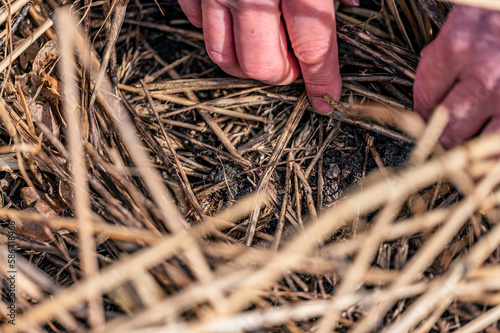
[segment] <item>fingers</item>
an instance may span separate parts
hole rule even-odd
[[[203,27],[204,38],[207,52],[212,61],[218,65],[227,73],[234,76],[242,78],[248,78],[241,70],[236,53],[234,40],[233,25],[233,21],[229,9],[216,1],[209,0],[202,2],[202,10],[204,14]]]
[[[279,1],[273,0],[254,0],[247,4],[248,1],[239,1],[237,5],[231,9],[234,27],[235,43],[236,53],[241,70],[248,77],[271,84],[288,84],[294,81],[300,74],[300,69],[292,53],[288,50],[286,33],[281,18],[281,11]]]
[[[322,100],[325,93],[338,101],[341,94],[341,79],[339,70],[334,9],[334,2],[330,0],[298,0],[294,1],[282,1],[282,11],[295,56],[298,59],[310,101],[317,112],[325,114],[331,112],[332,107]]]
[[[456,5],[453,9],[437,39],[426,48],[422,54],[415,81],[414,91],[415,111],[427,119],[436,106],[443,103],[450,112],[450,121],[441,138],[443,145],[449,148],[462,143],[480,132],[484,133],[500,130],[500,71],[498,64],[500,60],[499,51],[498,34],[500,30],[500,14],[497,12]]]
[[[207,51],[212,60],[229,74],[243,78],[252,78],[271,84],[290,84],[302,73],[311,103],[319,113],[329,113],[332,107],[322,100],[326,93],[336,100],[340,100],[341,88],[341,80],[339,70],[334,9],[334,2],[330,0],[290,0],[286,1],[272,0],[201,0],[201,8],[200,1],[181,0],[180,5],[193,24],[202,24]],[[344,4],[357,5],[358,0],[341,0]],[[292,52],[287,45],[287,31],[293,48]],[[282,12],[286,25],[286,30],[281,18]]]
[[[454,85],[459,73],[457,67],[452,65],[449,60],[450,56],[445,54],[445,50],[439,38],[434,43],[429,45],[422,53],[420,63],[417,69],[414,87],[414,105],[415,111],[425,119],[429,118],[432,112],[442,101]]]
[[[181,8],[186,15],[189,21],[195,26],[199,28],[203,27],[202,26],[202,19],[201,0],[178,0],[178,2]]]
[[[278,0],[228,1],[204,0],[201,5],[204,14],[203,27],[207,52],[213,61],[229,74],[242,78],[250,78],[271,84],[288,84],[294,81],[300,74],[300,69],[294,56],[288,49],[285,29],[281,21],[281,12]]]
[[[468,41],[471,34],[471,29],[464,29],[463,24],[457,12],[460,6],[455,6],[446,23],[436,39],[421,52],[421,60],[417,69],[414,88],[414,92],[415,112],[419,113],[424,119],[428,119],[436,106],[439,105],[455,84],[466,62],[467,54],[469,51],[469,45]]]
[[[445,147],[450,148],[462,143],[471,138],[483,128],[492,115],[491,108],[499,103],[493,99],[482,99],[480,95],[474,93],[480,90],[481,84],[472,78],[465,78],[456,84],[444,100],[443,104],[450,112],[450,120],[448,125],[445,129],[441,138],[441,142]]]

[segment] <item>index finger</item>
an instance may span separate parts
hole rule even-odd
[[[317,112],[325,114],[331,112],[332,107],[323,101],[323,96],[328,93],[336,102],[340,99],[342,84],[339,68],[334,5],[334,1],[328,0],[291,0],[282,2],[282,10],[287,29],[294,53],[299,62],[310,101]]]

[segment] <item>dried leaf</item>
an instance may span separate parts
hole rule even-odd
[[[36,201],[41,199],[40,194],[34,188],[30,187],[25,187],[21,189],[20,195],[21,199],[25,201],[25,202],[28,206],[32,206]]]
[[[15,78],[15,83],[16,87],[18,84],[23,90],[27,92],[30,91],[30,75],[27,73],[26,73],[22,75],[16,75]],[[17,91],[14,86],[12,86],[13,92],[15,92],[17,95]]]
[[[60,133],[60,129],[59,125],[56,120],[54,113],[51,108],[49,103],[45,102],[45,103],[34,101],[32,97],[26,94],[25,98],[30,112],[33,120],[41,123],[47,127],[52,133],[55,137],[59,137]],[[17,100],[16,105],[20,110],[24,110],[21,103],[19,95]],[[36,134],[44,141],[43,133],[37,129]]]
[[[47,89],[43,89],[40,98],[43,100],[48,100],[53,103],[57,107],[58,100],[61,100],[61,96],[59,88],[59,82],[54,77],[50,75],[52,67],[59,56],[59,54],[56,41],[49,41],[40,49],[33,62],[32,70],[29,74],[32,84],[37,88],[44,83]]]
[[[67,206],[71,206],[71,202],[73,201],[73,192],[71,186],[67,183],[63,181],[60,181],[59,184],[59,195],[64,202]]]
[[[42,192],[40,192],[31,187],[25,187],[21,189],[20,196],[26,206],[31,206],[23,210],[24,213],[40,214],[48,218],[54,218],[60,216],[53,207],[54,202],[49,203],[48,196]],[[47,241],[51,239],[47,234],[43,225],[35,223],[24,223],[21,221],[16,221],[16,232],[35,239],[39,241]]]
[[[32,73],[36,74],[41,77],[48,72],[47,67],[53,63],[57,59],[59,54],[56,41],[49,41],[40,49],[34,60],[32,69]]]
[[[21,54],[20,57],[20,63],[22,68],[25,69],[27,68],[29,63],[34,61],[36,57],[40,50],[40,48],[35,44],[31,44],[26,51]]]
[[[6,153],[0,155],[0,171],[9,171],[18,170],[18,163],[16,159],[15,160],[16,153]]]
[[[33,223],[24,223],[20,220],[16,220],[16,232],[23,235],[41,242],[44,242],[50,240],[50,238],[45,231],[43,224]],[[34,207],[23,210],[23,212],[28,213],[35,214],[39,215],[39,211]]]
[[[62,98],[60,92],[60,88],[59,81],[49,75],[44,75],[42,78],[42,82],[45,82],[47,88],[57,100],[61,100]]]

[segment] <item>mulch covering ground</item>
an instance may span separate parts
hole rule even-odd
[[[437,142],[448,114],[439,108],[427,127],[412,112],[412,87],[421,49],[434,39],[452,5],[432,0],[362,1],[359,8],[338,7],[337,20],[341,71],[344,83],[341,104],[327,99],[336,110],[329,116],[319,116],[309,106],[302,81],[278,87],[227,76],[206,56],[202,31],[190,25],[175,1],[14,1],[2,9],[0,132],[0,269],[2,273],[1,332],[330,332],[500,332],[500,242],[499,203],[500,166],[493,157],[500,155],[499,136],[483,137],[447,152]]]

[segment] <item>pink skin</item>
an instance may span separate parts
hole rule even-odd
[[[271,84],[284,85],[293,82],[299,75],[303,75],[310,100],[317,112],[325,114],[331,112],[331,107],[322,100],[323,95],[328,94],[338,101],[341,91],[341,80],[339,70],[333,1],[329,0],[179,0],[181,7],[193,24],[204,29],[205,41],[209,57],[226,72],[237,77],[255,79]],[[423,51],[415,82],[415,111],[427,120],[435,108],[442,102],[450,111],[451,120],[440,139],[446,147],[452,147],[465,141],[481,131],[485,133],[500,130],[500,13],[472,7],[455,5],[438,38]],[[359,5],[359,0],[341,0],[346,5]],[[287,48],[287,35],[291,42],[293,50]]]
[[[237,77],[255,79],[269,84],[280,85],[290,84],[302,74],[304,79],[309,98],[316,111],[323,114],[331,112],[331,107],[323,101],[323,95],[327,94],[339,101],[341,92],[341,79],[339,70],[334,5],[333,0],[179,0],[179,4],[192,24],[203,29],[207,51],[212,60],[227,73]],[[359,0],[341,0],[346,5],[359,5]],[[293,51],[287,48],[287,36],[289,37]]]
[[[455,5],[437,39],[423,50],[420,64],[417,70],[414,89],[415,111],[427,120],[434,109],[441,103],[447,107],[450,112],[450,121],[441,138],[443,145],[449,148],[462,143],[480,132],[486,133],[500,130],[500,13],[472,7]]]

